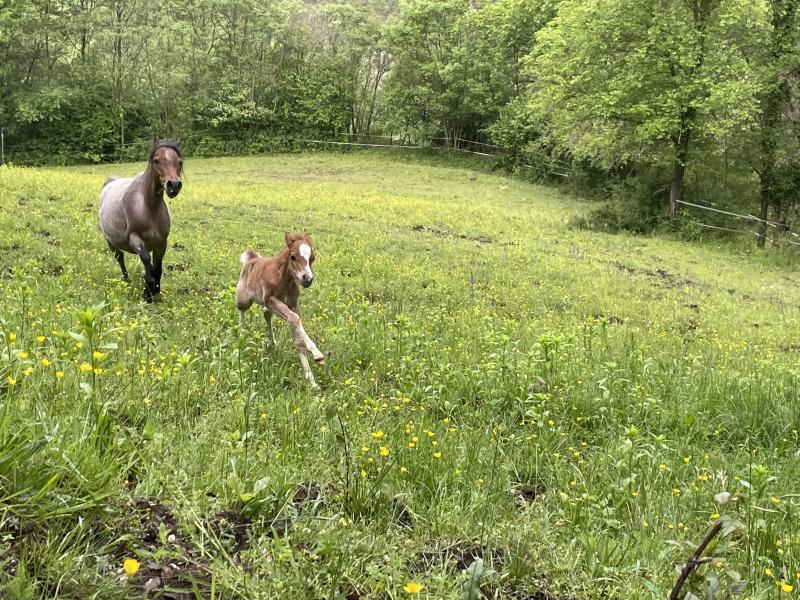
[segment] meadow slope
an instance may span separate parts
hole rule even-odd
[[[716,519],[724,521],[724,533],[685,590],[744,590],[750,599],[787,597],[800,586],[798,430],[800,426],[800,273],[764,254],[653,238],[603,235],[571,230],[566,223],[590,207],[550,189],[448,164],[397,161],[385,155],[352,154],[188,160],[184,191],[171,204],[174,220],[159,303],[142,303],[141,264],[128,258],[133,284],[124,283],[97,227],[97,193],[108,174],[133,175],[142,164],[43,170],[0,167],[0,596],[12,598],[141,598],[146,587],[167,598],[460,598],[465,586],[490,598],[578,599],[664,597],[677,579],[676,571]],[[316,283],[301,296],[305,329],[329,357],[325,368],[313,367],[322,391],[315,393],[305,384],[287,327],[277,322],[278,347],[266,345],[264,320],[253,310],[240,337],[233,300],[241,250],[277,251],[285,231],[311,231],[317,252]]]

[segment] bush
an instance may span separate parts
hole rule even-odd
[[[585,216],[576,217],[571,221],[570,227],[615,233],[625,231],[640,234],[652,232],[668,222],[669,188],[663,180],[650,173],[644,173],[627,179],[611,186],[611,198]]]

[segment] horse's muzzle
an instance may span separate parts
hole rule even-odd
[[[182,189],[182,182],[178,180],[179,181],[167,181],[165,188],[166,193],[169,198],[175,198]]]
[[[301,279],[301,283],[303,287],[304,288],[308,288],[312,285],[313,281],[313,277],[304,277]]]

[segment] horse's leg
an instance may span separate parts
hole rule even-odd
[[[307,379],[313,388],[318,388],[306,356],[306,350],[310,341],[302,328],[300,317],[285,304],[272,296],[268,302],[268,307],[271,312],[288,323],[294,334],[294,341],[303,370],[305,378]]]
[[[127,272],[125,263],[124,252],[115,247],[107,239],[107,243],[109,247],[114,253],[116,259],[120,267],[122,275],[122,280],[126,281],[130,280]]]
[[[130,245],[135,249],[136,253],[141,259],[144,269],[144,282],[145,284],[144,297],[147,302],[152,302],[156,293],[156,282],[153,273],[153,264],[149,253],[143,240],[135,233],[131,233],[130,238]]]
[[[325,360],[324,356],[310,337],[305,331],[301,321],[300,321],[299,325],[300,333],[304,336],[306,345],[311,352],[314,359],[318,364],[323,365]],[[299,318],[300,316],[300,312],[299,303],[289,307]]]
[[[163,260],[166,250],[166,244],[165,246],[154,249],[153,256],[153,275],[155,282],[155,287],[154,294],[160,294],[161,289],[160,285],[162,273],[162,266]]]
[[[269,339],[272,346],[276,346],[276,341],[273,328],[272,317],[272,312],[268,308],[264,308],[264,316],[267,324],[268,332]]]

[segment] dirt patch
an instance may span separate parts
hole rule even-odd
[[[177,271],[181,272],[186,271],[190,268],[188,264],[182,263],[175,264],[170,264],[166,266],[166,269],[171,272],[173,271]]]
[[[251,519],[238,512],[230,510],[216,512],[209,520],[209,526],[212,532],[223,542],[228,542],[234,553],[239,553],[249,547],[249,540],[248,531],[251,524]]]
[[[202,590],[209,586],[210,576],[208,569],[205,565],[182,560],[169,562],[165,561],[164,564],[149,562],[141,566],[138,572],[129,580],[129,584],[148,594],[152,593],[157,597],[163,600],[194,600],[197,596],[194,589]]]
[[[704,284],[700,281],[695,279],[687,278],[670,273],[664,269],[648,270],[650,269],[640,269],[626,265],[618,261],[611,263],[618,270],[631,274],[641,274],[659,281],[659,284],[667,288],[694,287],[698,287]]]
[[[608,316],[601,313],[594,313],[592,316],[595,321],[600,321],[604,319],[611,324],[623,324],[626,322],[621,318],[614,315]]]
[[[492,239],[481,235],[458,234],[442,230],[428,227],[422,224],[417,224],[411,227],[411,231],[418,232],[429,233],[438,237],[442,237],[472,241],[473,241],[483,244],[490,244],[494,242]]]
[[[539,482],[531,483],[520,484],[514,487],[510,491],[510,493],[514,499],[515,505],[521,509],[533,503],[537,498],[545,493],[546,490],[545,485]]]
[[[504,552],[500,549],[494,549],[475,545],[469,542],[456,542],[437,549],[420,551],[410,565],[411,569],[420,572],[426,572],[433,568],[444,566],[455,571],[460,572],[467,569],[479,558],[483,560],[486,567],[498,571],[504,558]]]

